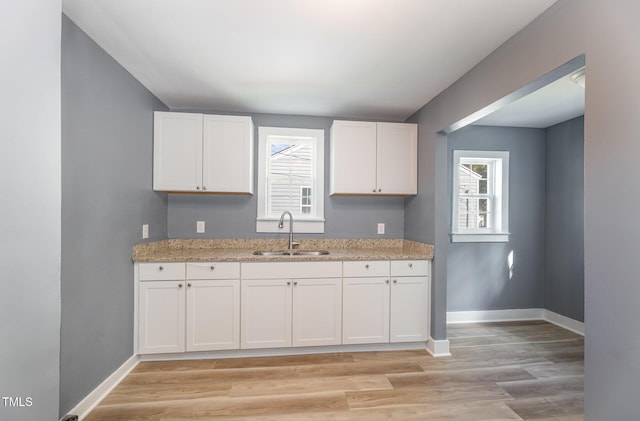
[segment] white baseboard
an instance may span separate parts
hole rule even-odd
[[[561,315],[546,309],[536,308],[532,309],[517,309],[499,310],[447,312],[447,324],[490,322],[524,321],[529,320],[544,320],[583,336],[585,331],[584,327],[584,323]]]
[[[92,391],[73,408],[67,413],[69,414],[78,415],[80,421],[82,421],[107,395],[139,364],[139,358],[137,355],[133,355]]]
[[[451,356],[449,344],[449,340],[435,340],[429,336],[427,343],[427,351],[434,357],[446,357]]]
[[[554,312],[549,310],[545,310],[544,320],[583,336],[585,335],[585,327],[584,323],[567,317]]]

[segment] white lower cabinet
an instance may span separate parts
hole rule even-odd
[[[241,322],[241,349],[260,348],[287,347],[291,346],[291,322],[292,318],[291,287],[291,280],[276,279],[260,280],[242,280],[241,292],[242,313]]]
[[[241,288],[242,317],[241,322],[241,349],[333,345],[341,344],[342,294],[342,266],[340,262],[272,262],[268,263],[243,263],[243,276]],[[327,277],[313,277],[318,275]]]
[[[385,343],[389,341],[389,277],[366,277],[362,278],[343,278],[343,335],[342,340],[343,344]]]
[[[138,354],[150,354],[238,349],[240,340],[240,279],[223,279],[228,276],[239,276],[239,263],[215,263],[191,264],[180,263],[166,263],[164,264],[140,264],[139,269],[138,304]]]
[[[430,262],[425,260],[403,261],[298,262],[138,263],[138,311],[138,354],[152,354],[203,351],[387,343],[392,342],[422,342],[428,339],[430,288]]]
[[[352,277],[343,279],[343,344],[352,344],[426,341],[428,337],[429,279],[430,263],[426,261],[396,261],[386,262],[376,261],[364,262],[344,262],[344,274]]]
[[[390,268],[391,277],[390,310],[390,342],[405,342],[426,341],[428,337],[430,293],[430,262],[426,260],[403,261],[392,261]]]
[[[337,345],[341,344],[342,298],[342,280],[338,278],[323,278],[321,279],[302,279],[293,281],[293,297],[292,346],[296,347],[309,346],[316,346]]]
[[[427,341],[428,305],[428,290],[427,292],[428,281],[428,277],[397,277],[392,280],[390,296],[390,342],[404,342]]]
[[[142,354],[151,353],[185,352],[185,295],[184,280],[169,281],[150,281],[140,282],[139,291],[139,335],[138,352]]]
[[[240,280],[198,280],[196,281],[187,281],[186,298],[186,351],[201,351],[238,349],[240,344]]]

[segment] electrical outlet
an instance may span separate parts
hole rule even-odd
[[[377,232],[380,236],[381,235],[385,234],[385,224],[383,223],[378,223],[377,228]]]
[[[196,232],[199,233],[205,233],[205,221],[197,221],[197,228]]]
[[[147,224],[143,224],[142,229],[142,239],[147,239],[149,236],[149,225]]]

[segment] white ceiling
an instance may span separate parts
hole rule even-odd
[[[570,74],[549,84],[473,123],[475,125],[502,126],[516,127],[545,128],[584,114],[585,94],[585,89],[572,81]]]
[[[404,120],[441,92],[553,4],[556,0],[191,0],[63,0],[63,10],[71,19],[153,93],[172,109],[188,108],[240,112],[335,116],[355,118]]]

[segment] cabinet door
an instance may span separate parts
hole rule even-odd
[[[337,345],[341,343],[342,286],[341,278],[329,278],[327,279],[305,279],[293,281],[293,329],[292,346],[308,346]]]
[[[185,352],[185,294],[184,281],[148,281],[139,283],[139,347],[138,351],[140,354],[181,352]]]
[[[292,309],[292,280],[274,279],[269,280],[242,280],[241,285],[241,345],[242,349],[258,348],[291,347]]]
[[[389,278],[343,278],[343,344],[384,343],[389,342]]]
[[[331,145],[330,152],[331,156],[330,167],[331,177],[330,194],[373,194],[377,192],[376,181],[376,122],[339,121],[333,123],[331,130]]]
[[[201,351],[235,349],[239,349],[240,317],[240,280],[204,280],[194,281],[188,280],[187,284],[186,301],[186,351]]]
[[[251,117],[240,116],[204,115],[203,157],[203,190],[210,192],[235,193],[253,194],[253,125]]]
[[[428,337],[428,306],[429,300],[428,281],[428,277],[424,276],[418,277],[398,277],[392,279],[391,289],[390,342],[401,342],[426,341]]]
[[[417,194],[417,125],[402,123],[377,123],[377,186],[380,194],[400,194],[404,195]]]
[[[202,143],[203,123],[202,114],[163,112],[154,112],[154,171],[153,178],[154,190],[167,191],[201,191],[202,185]]]

